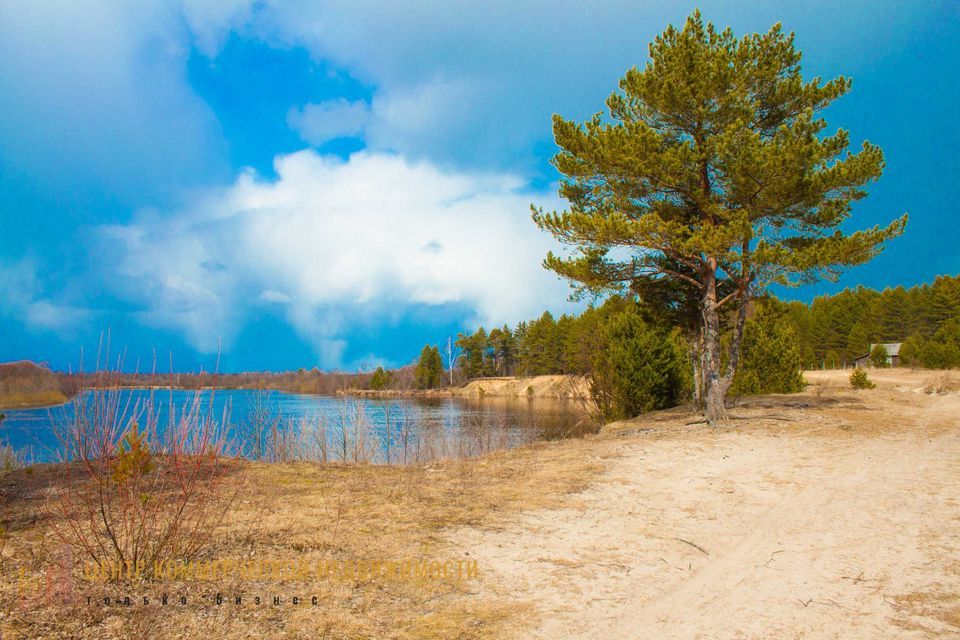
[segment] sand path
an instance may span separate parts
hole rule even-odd
[[[744,420],[728,430],[709,430],[680,422],[656,425],[661,433],[625,436],[617,444],[621,454],[607,462],[608,468],[589,490],[570,497],[564,508],[519,514],[499,529],[462,529],[451,536],[452,544],[478,558],[484,576],[477,597],[507,601],[532,610],[516,637],[553,639],[572,638],[907,638],[960,637],[960,395],[930,396],[890,385],[873,392],[835,393],[829,401],[807,395],[818,407],[798,407],[796,401],[738,410]]]

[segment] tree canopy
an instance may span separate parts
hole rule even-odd
[[[553,132],[560,150],[552,162],[563,176],[559,194],[570,203],[568,210],[548,212],[533,206],[535,224],[573,249],[569,255],[547,254],[545,266],[572,281],[575,295],[621,289],[662,297],[661,304],[677,309],[698,309],[693,323],[698,355],[698,382],[709,421],[724,418],[724,398],[737,368],[743,327],[750,301],[772,284],[795,285],[838,276],[844,268],[866,262],[879,253],[884,242],[904,232],[906,215],[885,226],[847,233],[840,228],[851,214],[852,204],[866,196],[865,186],[880,177],[885,162],[880,148],[866,141],[857,153],[848,152],[850,134],[841,129],[830,135],[819,113],[851,88],[849,78],[803,80],[795,38],[776,25],[766,33],[736,37],[730,29],[718,31],[695,11],[681,30],[670,26],[650,44],[647,66],[629,70],[607,102],[607,110],[580,124],[554,115]],[[721,355],[722,307],[734,306],[728,351]]]

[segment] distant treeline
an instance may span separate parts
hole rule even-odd
[[[571,374],[589,376],[591,395],[603,421],[632,416],[646,411],[674,406],[690,400],[696,391],[691,337],[659,310],[630,297],[612,296],[599,306],[591,306],[577,316],[565,315],[555,318],[548,312],[529,322],[522,322],[513,328],[506,326],[487,331],[483,328],[458,338],[460,373],[467,379],[488,376]],[[773,304],[763,301],[745,326],[741,364],[732,390],[737,395],[799,391],[802,386],[800,355],[797,335],[788,318]],[[422,353],[434,353],[432,348]]]
[[[806,368],[836,368],[851,365],[854,359],[867,354],[871,343],[904,343],[900,354],[902,365],[929,368],[947,368],[960,367],[960,277],[938,276],[933,283],[907,288],[902,287],[888,288],[881,292],[863,287],[848,289],[834,295],[817,297],[810,305],[798,302],[780,303],[795,327],[800,340],[802,361]]]
[[[901,355],[904,365],[932,368],[960,367],[960,277],[939,276],[934,283],[906,289],[902,287],[889,288],[881,292],[863,287],[818,297],[810,304],[766,299],[760,303],[778,323],[787,323],[794,332],[801,365],[807,369],[849,366],[855,358],[868,354],[870,343],[905,342]],[[578,316],[565,315],[555,318],[548,311],[530,322],[522,322],[513,328],[505,326],[487,331],[482,327],[472,334],[460,335],[456,344],[461,350],[459,363],[463,376],[469,379],[487,376],[562,374],[590,374],[594,369],[594,355],[599,346],[602,322],[609,302],[600,307],[590,307]],[[636,312],[653,323],[657,322],[655,310],[645,311],[640,304]],[[615,298],[611,302],[621,310],[628,308],[623,300]]]
[[[61,374],[64,386],[74,390],[78,388],[95,388],[104,386],[142,388],[157,387],[190,390],[213,388],[277,390],[295,393],[332,395],[344,390],[368,387],[373,373],[324,372],[315,368],[286,372],[202,373],[151,373],[97,372],[67,375]],[[403,370],[397,373],[397,379],[403,379]]]

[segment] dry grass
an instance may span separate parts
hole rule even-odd
[[[16,571],[21,567],[32,573],[53,565],[56,553],[40,503],[45,497],[55,470],[48,464],[0,475],[0,504],[10,531],[4,557],[0,604],[0,628],[6,637],[75,637],[80,638],[181,637],[398,638],[501,638],[526,610],[507,603],[466,599],[472,582],[454,578],[420,581],[370,577],[344,581],[325,578],[283,582],[231,578],[212,581],[94,585],[78,581],[73,605],[50,602],[36,594],[26,599],[17,595]],[[472,459],[411,466],[233,463],[251,488],[241,496],[205,559],[306,561],[341,560],[468,559],[468,551],[442,545],[444,530],[464,524],[495,527],[501,517],[517,510],[552,506],[565,494],[582,489],[601,467],[597,450],[586,456],[583,440],[540,444]],[[158,599],[164,590],[172,598],[187,595],[188,605],[97,605],[103,596]],[[288,604],[291,597],[318,597],[319,606]],[[225,604],[212,604],[216,592],[224,594]],[[237,607],[232,599],[239,594],[248,602]],[[249,601],[258,594],[265,600],[259,607]],[[281,596],[286,604],[272,606],[274,595]]]
[[[960,380],[954,376],[953,372],[945,371],[933,375],[925,382],[922,391],[927,394],[942,394],[960,390]]]
[[[69,400],[62,391],[38,391],[34,392],[14,392],[3,394],[0,398],[0,409],[28,408],[37,407],[46,407],[60,405],[65,403]]]
[[[953,430],[959,400],[952,395],[933,397],[922,393],[919,374],[893,370],[876,374],[878,388],[857,393],[849,389],[844,372],[806,374],[814,384],[800,395],[748,398],[734,408],[732,423],[720,430],[708,430],[690,410],[674,409],[607,426],[599,437],[536,444],[470,459],[406,466],[295,463],[279,464],[236,462],[233,472],[246,479],[248,488],[236,503],[206,559],[342,560],[464,559],[472,551],[455,534],[465,528],[508,530],[519,512],[570,506],[567,496],[592,484],[628,446],[676,438],[684,451],[711,450],[721,439],[740,434],[809,439],[827,452],[896,435],[906,429],[929,436]],[[482,592],[474,582],[449,579],[416,582],[367,577],[349,580],[312,579],[305,582],[238,579],[167,584],[122,585],[108,590],[109,595],[148,595],[154,602],[163,588],[172,596],[187,595],[188,605],[149,606],[87,605],[83,597],[74,606],[46,603],[42,597],[26,602],[16,594],[15,568],[37,570],[50,565],[55,553],[41,504],[53,473],[49,465],[0,474],[0,524],[9,527],[0,569],[0,630],[3,638],[71,637],[104,640],[129,637],[230,638],[513,638],[539,615],[525,603]],[[928,630],[957,629],[957,592],[919,585],[890,593],[887,608],[904,625],[922,625]],[[287,604],[293,595],[319,597],[319,606]],[[211,600],[219,591],[228,601],[216,607]],[[779,469],[769,469],[771,488],[778,479]],[[269,603],[275,594],[285,598],[281,607]],[[232,604],[236,594],[246,598],[242,606]],[[262,605],[248,604],[257,595],[265,599]],[[953,548],[936,557],[957,557]],[[573,601],[570,608],[585,607],[583,601]]]

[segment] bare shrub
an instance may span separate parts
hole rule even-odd
[[[830,383],[825,380],[819,379],[809,384],[812,389],[815,396],[820,397],[829,392],[831,388]]]
[[[593,431],[598,431],[607,421],[605,417],[611,413],[612,399],[609,393],[605,390],[605,386],[594,382],[595,377],[591,377],[585,385],[574,385],[569,389],[574,402],[582,414],[589,420]],[[604,375],[600,373],[594,375]]]
[[[0,444],[0,471],[10,471],[23,468],[28,466],[28,455],[23,451],[15,449],[10,444]]]
[[[260,389],[250,392],[246,415],[235,426],[236,436],[239,447],[238,454],[253,460],[268,460],[271,447],[271,439],[275,438],[275,434],[280,424],[280,417],[274,412],[270,403],[270,391]]]
[[[363,404],[351,399],[342,399],[338,402],[334,424],[330,425],[331,436],[333,440],[333,449],[338,459],[345,462],[362,463],[372,462],[377,455],[377,441],[375,437],[373,426]]]
[[[226,483],[225,437],[217,420],[202,410],[200,391],[183,407],[175,407],[171,395],[167,423],[160,429],[158,408],[153,393],[141,401],[101,380],[94,391],[80,392],[56,429],[65,463],[58,466],[47,508],[55,535],[66,544],[80,551],[102,569],[123,565],[128,573],[150,578],[157,562],[192,559],[207,546],[239,489],[239,482]]]
[[[960,384],[957,383],[949,372],[945,372],[934,377],[926,382],[923,387],[923,392],[927,394],[943,394],[960,389]]]

